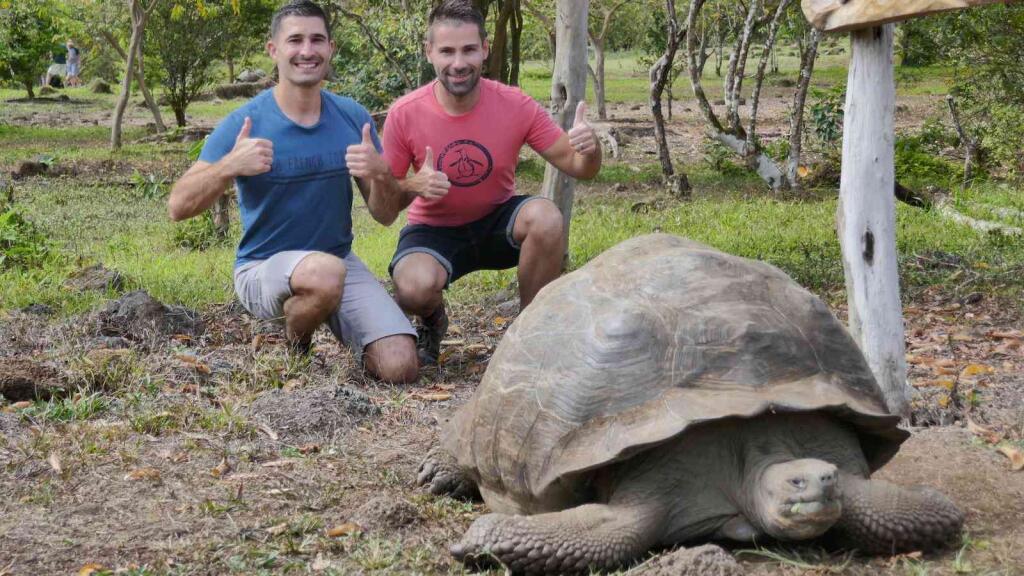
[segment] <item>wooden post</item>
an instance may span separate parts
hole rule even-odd
[[[858,343],[883,391],[891,414],[909,416],[909,389],[906,373],[904,331],[900,298],[895,230],[894,165],[894,120],[895,88],[893,70],[893,24],[851,32],[851,56],[846,97],[840,197],[837,219],[845,273],[851,334]]]
[[[556,52],[552,79],[551,112],[556,122],[566,131],[571,128],[578,102],[585,99],[588,64],[587,57],[588,19],[589,0],[558,0],[556,10]],[[541,194],[555,203],[562,213],[564,225],[563,252],[568,256],[568,240],[574,193],[574,180],[548,164],[546,168]]]

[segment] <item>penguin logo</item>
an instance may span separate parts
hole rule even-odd
[[[490,175],[493,169],[493,158],[487,149],[476,141],[465,139],[461,139],[453,142],[446,146],[437,159],[435,169],[443,171],[447,174],[452,185],[462,187],[470,187],[481,183]]]

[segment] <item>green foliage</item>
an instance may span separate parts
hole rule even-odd
[[[896,42],[896,51],[900,57],[901,65],[907,67],[920,67],[937,63],[942,56],[944,49],[940,35],[936,33],[937,20],[930,18],[919,18],[902,22],[899,26]]]
[[[895,145],[895,171],[896,181],[912,188],[918,188],[925,185],[934,185],[947,189],[954,187],[962,178],[962,167],[938,157],[926,138],[920,135],[906,135],[897,137]]]
[[[410,0],[408,12],[395,2],[378,2],[363,0],[348,3],[349,11],[337,19],[334,34],[337,50],[332,64],[339,78],[331,84],[331,89],[350,96],[371,110],[384,110],[399,96],[411,90],[433,76],[433,71],[423,56],[422,40],[430,7],[426,0]],[[372,36],[377,42],[368,41],[367,36]]]
[[[168,103],[174,112],[178,126],[184,126],[186,122],[185,112],[189,104],[196,99],[203,90],[213,82],[215,70],[213,64],[220,59],[230,38],[229,33],[231,20],[236,17],[229,0],[216,1],[208,0],[204,2],[157,2],[153,16],[149,17],[146,32],[148,55],[159,60],[161,77]]]
[[[719,141],[711,138],[705,138],[702,148],[703,152],[703,160],[706,165],[716,172],[724,176],[737,176],[748,171],[744,168],[731,160],[736,156],[734,151]]]
[[[212,211],[207,209],[200,215],[175,224],[172,241],[175,246],[195,251],[203,251],[210,248],[227,244],[227,239],[220,236],[214,223]]]
[[[814,100],[810,108],[810,124],[813,132],[818,141],[826,148],[837,148],[841,140],[844,110],[845,86],[836,86],[826,90],[811,89]]]
[[[24,417],[46,421],[64,423],[85,421],[104,412],[108,407],[108,402],[104,396],[99,393],[85,394],[80,392],[72,397],[60,398],[53,398],[47,401],[38,401],[21,413]]]
[[[12,2],[0,2],[4,6],[0,13],[0,78],[13,81],[23,86],[30,97],[34,97],[33,85],[39,77],[45,73],[50,62],[49,53],[60,48],[61,40],[57,8],[50,0],[19,0]]]
[[[136,169],[132,177],[135,190],[139,197],[147,199],[161,199],[167,196],[168,190],[168,179],[164,176],[153,174],[144,174]]]
[[[34,224],[26,219],[17,211],[12,208],[0,213],[0,270],[14,268],[27,269],[41,266],[51,255],[49,244],[46,238]]]

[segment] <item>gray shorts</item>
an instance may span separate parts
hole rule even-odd
[[[347,269],[342,300],[339,308],[326,322],[334,336],[358,353],[369,344],[384,337],[406,333],[414,337],[416,333],[407,317],[373,274],[351,251],[343,260]],[[307,251],[284,251],[266,260],[249,262],[237,268],[234,273],[235,292],[241,303],[250,313],[262,319],[284,319],[283,303],[292,295],[290,284],[291,274],[300,261],[313,252]]]

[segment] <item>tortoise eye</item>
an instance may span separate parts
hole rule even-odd
[[[793,478],[788,481],[792,486],[798,489],[802,489],[806,487],[806,480],[803,478]]]

